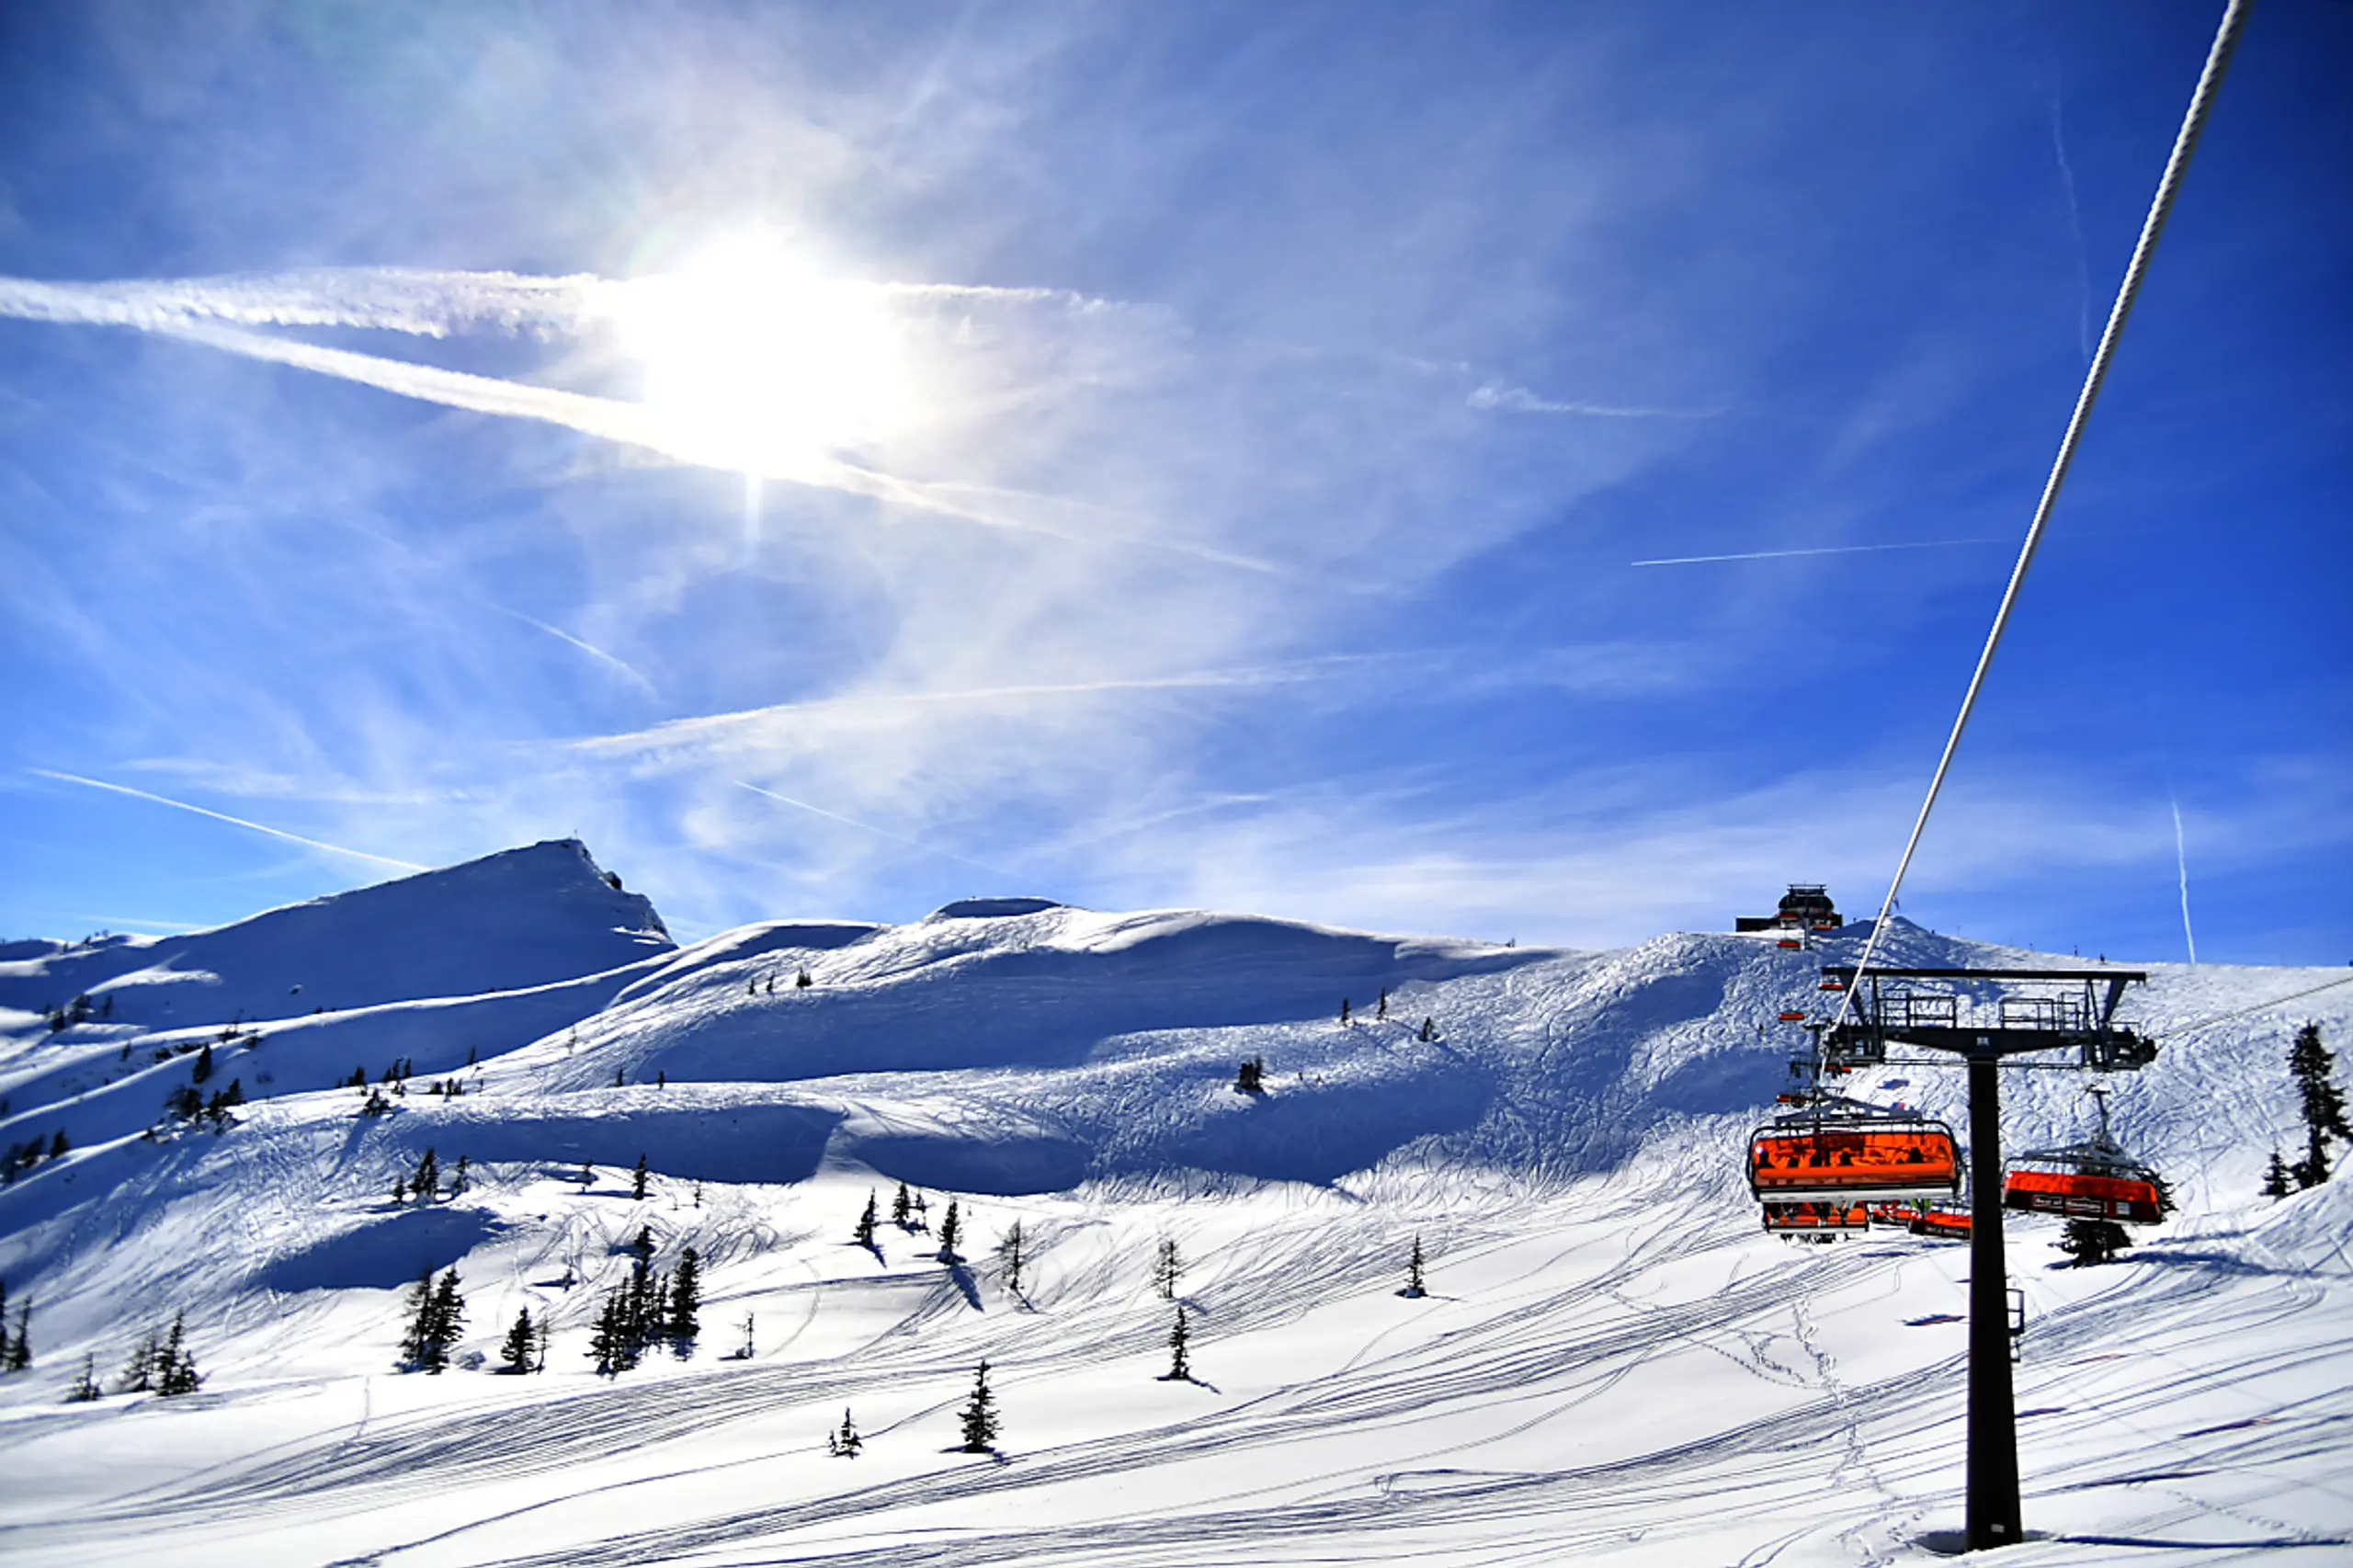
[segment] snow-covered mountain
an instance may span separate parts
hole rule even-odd
[[[170,1516],[232,1557],[238,1498],[287,1500],[269,1560],[324,1561],[371,1482],[463,1486],[456,1453],[509,1477],[458,1509],[469,1519],[597,1483],[637,1487],[773,1452],[755,1413],[807,1407],[785,1450],[822,1436],[826,1407],[852,1395],[930,1423],[980,1354],[1040,1392],[1033,1496],[911,1442],[878,1490],[870,1460],[777,1482],[800,1510],[729,1537],[689,1485],[664,1502],[696,1544],[641,1540],[633,1516],[579,1529],[559,1560],[658,1560],[814,1529],[824,1557],[855,1561],[949,1495],[958,1540],[989,1540],[994,1503],[1045,1509],[1072,1560],[1129,1561],[1097,1478],[1148,1470],[1177,1515],[1229,1542],[1185,1561],[1268,1561],[1306,1550],[1311,1520],[1345,1532],[1456,1505],[1463,1562],[1537,1539],[1499,1499],[1524,1483],[1548,1519],[1582,1486],[1514,1434],[1632,1381],[1655,1398],[1604,1447],[1691,1490],[1746,1443],[1794,1453],[1844,1444],[1832,1475],[1892,1494],[1891,1467],[1937,1496],[1959,1438],[1904,1415],[1938,1399],[1958,1344],[1930,1335],[1961,1255],[1905,1237],[1803,1254],[1759,1236],[1738,1168],[1743,1132],[1769,1110],[1823,964],[1856,960],[1854,926],[1794,953],[1755,937],[1687,933],[1597,954],[1342,931],[1260,916],[1183,911],[1110,915],[1028,898],[968,901],[909,925],[766,922],[678,949],[653,910],[565,840],[175,937],[15,946],[0,966],[0,1143],[20,1156],[0,1198],[0,1280],[32,1313],[37,1369],[0,1380],[0,1446],[47,1488],[0,1505],[0,1552],[83,1562],[135,1540],[132,1518]],[[2172,1177],[2183,1211],[2126,1265],[2048,1285],[2050,1312],[2123,1324],[2140,1298],[2230,1313],[2283,1290],[2325,1307],[2272,1336],[2313,1365],[2347,1366],[2339,1193],[2254,1203],[2260,1165],[2297,1123],[2282,1064],[2288,1033],[2308,1017],[2341,1043],[2353,1013],[2347,972],[2152,966],[2124,1009],[2163,1049],[2114,1096],[2118,1131]],[[696,1246],[722,1318],[795,1324],[738,1362],[699,1358],[608,1383],[590,1376],[580,1347],[641,1227],[667,1261]],[[453,1263],[468,1281],[475,1353],[526,1308],[556,1325],[553,1369],[542,1379],[392,1377],[402,1285]],[[1152,1355],[1166,1305],[1142,1287],[1142,1255],[1162,1233],[1185,1237],[1217,1388],[1128,1430],[1091,1394],[1099,1367]],[[927,1258],[936,1242],[889,1228],[874,1250],[843,1245],[864,1194],[902,1181],[959,1201],[987,1244],[1019,1218],[1037,1257],[1025,1289]],[[85,1354],[106,1372],[140,1335],[184,1311],[211,1378],[196,1401],[56,1403]],[[1717,1557],[1804,1536],[1807,1561],[1880,1551],[1901,1508],[1802,1527],[1777,1481],[1754,1528],[1715,1515]],[[2054,1142],[2082,1125],[2078,1074],[2028,1072],[2006,1087],[2006,1137]],[[2080,961],[1961,941],[1904,925],[1881,946],[1884,962],[2023,967]],[[1425,1234],[1452,1283],[1402,1319],[1392,1277],[1409,1236]],[[1881,1074],[1862,1092],[1960,1119],[1957,1073]],[[435,1204],[391,1200],[427,1149],[473,1173],[467,1191]],[[1825,1316],[1882,1309],[1906,1280],[1933,1301],[1834,1347]],[[1425,1408],[1482,1467],[1407,1470]],[[135,1479],[66,1476],[72,1459],[121,1442],[145,1452]],[[1601,1509],[1621,1546],[1663,1528],[1631,1494]],[[488,1525],[431,1561],[529,1553]],[[1383,1477],[1372,1512],[1315,1501]],[[1322,1457],[1260,1472],[1277,1440]],[[2325,1529],[2353,1528],[2353,1510],[2314,1502]],[[428,1535],[382,1523],[370,1551]],[[1244,1062],[1264,1062],[1263,1093],[1236,1091]],[[154,1419],[196,1408],[210,1437]],[[2294,1403],[2256,1397],[2267,1426]],[[1211,1481],[1228,1449],[1249,1465]]]

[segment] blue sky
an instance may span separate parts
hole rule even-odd
[[[1784,881],[1823,879],[1852,911],[1877,904],[1974,657],[2218,17],[2211,5],[418,6],[71,4],[0,12],[0,630],[9,720],[0,771],[0,936],[173,929],[545,837],[577,834],[688,935],[790,914],[906,918],[972,892],[1032,892],[1103,908],[1209,903],[1390,929],[1603,945],[1769,909]],[[2353,581],[2349,6],[2274,0],[2256,10],[1904,903],[1915,919],[1973,936],[2155,960],[2185,957],[2182,869],[2201,960],[2342,963],[2353,955]]]

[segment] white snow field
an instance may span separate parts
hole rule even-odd
[[[0,1378],[0,1557],[12,1564],[630,1564],[1873,1563],[1936,1561],[1961,1520],[1965,1248],[1891,1233],[1806,1248],[1762,1235],[1739,1163],[1802,1036],[1775,1015],[1816,1005],[1819,965],[1856,959],[1858,927],[1794,953],[1751,937],[1687,933],[1595,954],[1375,936],[1233,914],[1100,914],[1033,900],[972,901],[904,926],[754,925],[685,949],[567,840],[177,937],[0,948],[0,1144],[28,1155],[0,1195],[0,1269],[11,1326],[27,1302],[33,1366]],[[2114,1084],[2118,1133],[2171,1178],[2181,1210],[2109,1267],[2060,1268],[2057,1221],[2011,1216],[2009,1260],[2030,1312],[2017,1377],[2028,1540],[2003,1563],[2289,1564],[2353,1562],[2353,1177],[2274,1203],[2256,1195],[2269,1152],[2302,1153],[2285,1050],[2308,1018],[2341,1051],[2353,1031],[2352,971],[2154,966],[2124,1011],[2162,1042],[2156,1065]],[[706,1271],[700,1340],[608,1380],[586,1353],[594,1318],[643,1226],[665,1269],[692,1245]],[[422,1268],[457,1267],[467,1326],[445,1374],[397,1371],[404,1290]],[[2063,1142],[2088,1115],[2075,1072],[2007,1075],[2006,1140]],[[967,1265],[885,1220],[873,1251],[850,1242],[859,1209],[903,1180],[961,1213]],[[183,1398],[110,1392],[133,1346],[182,1313],[204,1385]],[[1903,926],[1886,962],[2084,965]],[[1861,1091],[1957,1118],[1959,1073],[1891,1068]],[[1161,1241],[1176,1243],[1195,1381],[1164,1381],[1175,1310],[1151,1280]],[[961,1453],[958,1414],[985,1358],[1004,1421],[994,1454]],[[524,1308],[556,1325],[544,1373],[498,1372],[499,1341]],[[427,1147],[469,1187],[427,1206],[391,1199]],[[220,1125],[164,1108],[209,1061],[199,1095],[241,1089]],[[1022,1290],[1010,1289],[993,1248],[1017,1221],[1029,1243]],[[400,1059],[411,1076],[380,1118],[359,1108]],[[1415,1238],[1428,1255],[1428,1296],[1399,1294]],[[856,1459],[826,1451],[847,1407],[867,1441]],[[53,1030],[43,1015],[87,994],[89,1019]],[[86,1356],[108,1394],[69,1402]],[[1265,1094],[1233,1087],[1249,1058],[1265,1058]]]

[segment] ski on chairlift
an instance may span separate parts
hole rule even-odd
[[[1783,1202],[1768,1200],[1762,1205],[1764,1230],[1789,1239],[1827,1244],[1843,1236],[1867,1233],[1870,1226],[1870,1208],[1862,1203],[1812,1201]]]

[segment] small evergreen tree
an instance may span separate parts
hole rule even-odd
[[[1173,1238],[1163,1237],[1158,1244],[1153,1275],[1154,1289],[1165,1300],[1175,1300],[1183,1267],[1179,1250]]]
[[[453,1198],[463,1194],[468,1186],[469,1158],[462,1152],[454,1171],[449,1190]]]
[[[1436,1040],[1438,1031],[1434,1017],[1426,1017],[1418,1034],[1419,1040],[1428,1042]]]
[[[47,1156],[52,1160],[60,1158],[69,1152],[71,1146],[66,1132],[61,1129],[55,1132],[50,1144]]]
[[[1422,1246],[1417,1233],[1413,1239],[1407,1267],[1407,1283],[1400,1294],[1410,1299],[1421,1299],[1427,1294],[1424,1276],[1425,1261]]]
[[[191,1071],[191,1084],[200,1085],[209,1079],[213,1070],[212,1047],[210,1042],[207,1041],[200,1048]]]
[[[1234,1086],[1236,1091],[1247,1095],[1256,1096],[1264,1093],[1263,1081],[1265,1067],[1263,1056],[1255,1056],[1240,1064]]]
[[[202,1381],[202,1375],[198,1371],[192,1353],[186,1349],[184,1340],[184,1316],[177,1314],[165,1342],[155,1356],[154,1388],[160,1397],[174,1397],[197,1392]]]
[[[2081,1218],[2069,1218],[2058,1247],[2074,1259],[2075,1267],[2090,1267],[2107,1263],[2131,1244],[2129,1237],[2121,1225],[2113,1221]]]
[[[1025,1236],[1022,1224],[1017,1220],[1001,1238],[995,1250],[1002,1268],[1006,1288],[1017,1294],[1021,1288],[1021,1277],[1025,1263]]]
[[[596,1363],[596,1370],[601,1375],[613,1376],[634,1361],[626,1345],[627,1337],[622,1291],[608,1292],[591,1338],[587,1354]]]
[[[5,1342],[5,1353],[0,1355],[0,1369],[11,1373],[26,1369],[31,1365],[32,1356],[28,1333],[30,1301],[20,1299],[17,1304],[16,1321],[13,1331],[6,1331],[4,1321],[0,1323],[0,1342]]]
[[[1381,990],[1379,999],[1376,1015],[1377,1020],[1385,1020],[1388,1015],[1388,993],[1385,987]]]
[[[798,972],[795,983],[796,988],[809,988],[813,983],[810,972],[803,967]]]
[[[439,1196],[439,1172],[435,1150],[428,1146],[409,1183],[411,1193],[422,1203],[430,1203]]]
[[[893,1224],[904,1231],[911,1230],[912,1201],[907,1185],[902,1180],[898,1185],[892,1206],[891,1218]]]
[[[673,1279],[669,1297],[668,1333],[681,1355],[699,1335],[699,1311],[700,1303],[699,1263],[698,1251],[689,1245],[682,1251]]]
[[[642,1224],[640,1233],[630,1244],[630,1249],[637,1257],[637,1267],[642,1272],[649,1265],[655,1251],[655,1244],[651,1235],[650,1224]]]
[[[855,1244],[872,1250],[877,1246],[875,1239],[878,1221],[878,1216],[876,1194],[870,1188],[869,1197],[855,1227],[853,1240]]]
[[[2261,1190],[2263,1195],[2276,1200],[2289,1196],[2291,1190],[2290,1172],[2279,1150],[2275,1148],[2271,1153]]]
[[[983,1359],[977,1369],[974,1389],[960,1416],[963,1439],[962,1451],[970,1453],[991,1452],[1000,1430],[1000,1418],[995,1407],[995,1398],[988,1384],[989,1363]]]
[[[646,1196],[648,1175],[647,1157],[642,1153],[635,1165],[632,1182],[632,1198],[642,1201]]]
[[[939,1234],[939,1245],[936,1256],[938,1261],[951,1265],[960,1263],[961,1259],[956,1249],[961,1233],[959,1208],[957,1200],[951,1198]]]
[[[531,1371],[534,1329],[529,1309],[522,1309],[502,1345],[500,1355],[507,1371],[515,1375]]]
[[[1349,999],[1344,997],[1339,1013],[1339,1021],[1344,1027],[1350,1022],[1351,1006]]]
[[[2331,1173],[2327,1139],[2353,1140],[2353,1127],[2347,1124],[2345,1096],[2333,1081],[2335,1055],[2325,1047],[2317,1023],[2308,1022],[2297,1032],[2289,1058],[2290,1072],[2299,1093],[2307,1135],[2307,1156],[2290,1168],[2300,1187],[2308,1188],[2328,1181]]]
[[[94,1403],[101,1397],[102,1392],[95,1377],[95,1357],[86,1353],[84,1365],[76,1381],[69,1389],[66,1397],[72,1403]]]
[[[1170,1369],[1160,1381],[1192,1381],[1188,1350],[1189,1333],[1186,1310],[1180,1303],[1176,1309],[1174,1324],[1167,1340],[1172,1357]]]
[[[846,1407],[843,1420],[839,1427],[828,1434],[829,1452],[835,1457],[856,1458],[863,1448],[862,1439],[855,1427],[850,1410]]]
[[[126,1392],[147,1392],[151,1390],[161,1349],[154,1333],[149,1332],[134,1350],[119,1375],[119,1391]]]

